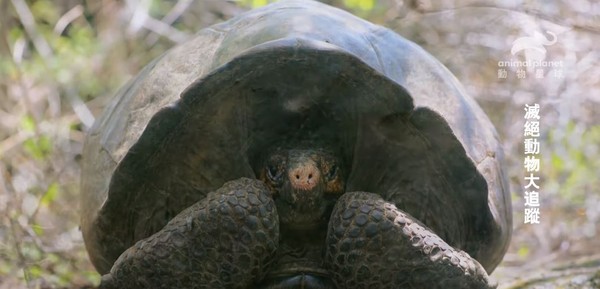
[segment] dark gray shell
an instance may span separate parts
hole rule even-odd
[[[277,146],[289,146],[295,143],[333,148],[341,153],[349,173],[347,191],[370,191],[384,196],[401,195],[400,207],[473,256],[491,273],[507,250],[512,220],[508,189],[501,166],[502,152],[495,130],[485,114],[446,68],[420,47],[389,30],[372,24],[343,11],[313,1],[282,1],[241,15],[227,22],[202,30],[191,40],[172,49],[150,64],[133,80],[122,89],[91,130],[85,146],[82,179],[82,230],[91,259],[100,272],[106,272],[121,252],[138,240],[158,231],[173,216],[225,182],[242,177],[255,177],[256,164],[263,154]]]

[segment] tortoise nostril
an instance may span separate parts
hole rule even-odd
[[[300,166],[294,168],[288,172],[288,179],[291,183],[292,187],[296,189],[307,190],[312,190],[320,180],[320,173],[318,169],[312,164],[308,164]]]

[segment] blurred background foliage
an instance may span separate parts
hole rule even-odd
[[[507,169],[513,200],[515,230],[512,243],[503,263],[493,276],[502,281],[520,275],[525,270],[537,269],[559,261],[597,253],[600,212],[600,116],[596,113],[600,107],[600,3],[585,0],[565,1],[391,0],[323,0],[325,2],[392,29],[421,45],[447,66],[463,84],[470,95],[477,99],[496,126],[505,148]],[[0,7],[0,288],[87,288],[98,284],[99,277],[87,259],[78,225],[78,197],[79,165],[85,133],[118,88],[131,78],[148,62],[171,47],[189,38],[199,29],[230,18],[246,10],[268,4],[273,0],[206,1],[110,0],[90,1],[68,0],[2,0]],[[541,107],[541,225],[523,225],[523,123],[524,103],[539,103]],[[547,47],[547,61],[563,61],[563,75],[556,77],[546,70],[542,78],[517,78],[515,69],[509,68],[507,79],[498,78],[498,61],[520,59],[509,52],[515,38],[552,30],[557,36],[557,43]]]

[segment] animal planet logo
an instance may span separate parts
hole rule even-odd
[[[525,57],[525,61],[520,61],[516,60],[510,61],[499,61],[498,65],[501,67],[527,67],[528,69],[532,69],[540,67],[550,67],[554,68],[558,67],[562,67],[562,61],[544,61],[547,53],[545,46],[549,46],[554,44],[557,42],[557,38],[556,34],[550,31],[545,32],[551,36],[551,40],[543,34],[537,31],[532,34],[534,35],[521,37],[514,40],[511,50],[511,54],[515,55],[522,51]]]
[[[544,46],[549,46],[555,44],[557,41],[557,35],[550,31],[545,31],[552,36],[552,40],[548,40],[542,33],[536,31],[533,36],[521,37],[513,41],[513,45],[511,49],[511,54],[514,55],[521,51],[524,51],[526,60],[529,61],[543,61],[546,56],[546,50]]]

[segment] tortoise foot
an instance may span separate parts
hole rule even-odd
[[[102,278],[100,288],[245,288],[264,275],[267,266],[277,248],[279,233],[278,218],[274,203],[265,185],[260,181],[242,178],[225,184],[222,188],[209,194],[206,198],[183,211],[168,223],[162,230],[151,236],[138,242],[122,254],[112,267],[111,272]]]
[[[418,221],[392,204],[383,200],[379,195],[362,192],[344,194],[335,206],[329,225],[327,240],[327,251],[326,258],[338,288],[493,288],[483,267],[466,253],[451,247],[439,237]]]

